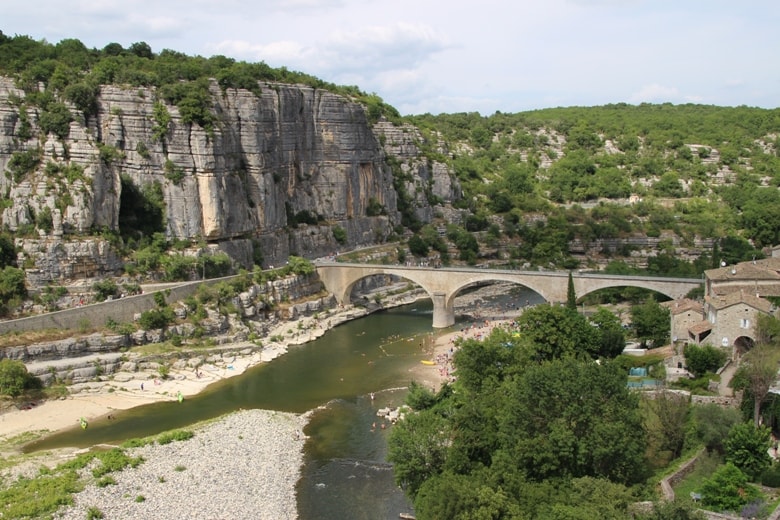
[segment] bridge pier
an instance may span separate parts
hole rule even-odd
[[[433,311],[433,328],[447,328],[455,323],[454,307],[451,299],[448,305],[447,293],[438,291],[432,293]]]

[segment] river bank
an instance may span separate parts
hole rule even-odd
[[[266,337],[274,338],[261,349],[249,342],[225,345],[193,364],[183,363],[172,366],[167,378],[161,379],[154,369],[134,372],[120,372],[93,382],[71,385],[68,396],[59,399],[46,401],[21,409],[14,408],[0,415],[0,440],[9,440],[19,435],[32,433],[41,435],[79,426],[82,418],[88,423],[128,409],[160,401],[174,401],[180,395],[184,398],[196,395],[215,382],[242,374],[251,367],[269,362],[286,353],[289,347],[313,341],[340,324],[368,315],[372,311],[363,307],[347,306],[335,309],[326,316],[305,316],[293,321],[279,323]],[[468,322],[456,330],[432,331],[421,344],[432,360],[446,352],[456,336],[475,337],[487,333],[492,326],[521,313],[522,307],[485,304],[487,300],[505,292],[507,287],[494,284],[456,298],[456,314],[469,316]],[[412,378],[431,387],[437,387],[448,378],[446,374],[439,375],[437,366],[420,365],[412,371]],[[413,292],[385,298],[384,309],[408,304],[427,297],[423,292]]]
[[[296,487],[303,462],[303,447],[305,440],[301,432],[307,421],[305,415],[259,410],[244,410],[229,415],[215,422],[196,429],[193,438],[164,445],[154,444],[128,450],[128,456],[143,457],[144,462],[136,467],[110,473],[116,484],[101,487],[94,484],[87,485],[83,491],[74,495],[74,504],[60,509],[54,518],[69,520],[89,518],[89,511],[97,509],[107,518],[172,520],[182,518],[252,518],[274,520],[293,520],[297,518]]]
[[[185,364],[172,368],[169,379],[155,381],[149,373],[138,373],[127,379],[121,374],[118,382],[115,374],[110,380],[80,385],[77,392],[64,399],[47,402],[25,411],[16,411],[0,416],[0,432],[8,439],[11,432],[20,432],[76,426],[83,415],[89,421],[107,416],[117,411],[161,400],[175,400],[180,391],[184,397],[197,394],[214,382],[240,374],[256,364],[268,362],[285,353],[288,346],[307,342],[339,324],[369,314],[366,309],[346,307],[324,318],[303,318],[297,321],[281,323],[272,333],[287,338],[283,343],[278,341],[267,344],[261,351],[244,345],[224,345],[222,355],[210,355],[206,362],[196,367]],[[78,450],[66,449],[52,452],[33,458],[28,455],[21,459],[24,463],[2,471],[3,476],[13,478],[17,475],[34,476],[42,464],[53,466],[73,455]],[[484,326],[476,327],[477,317],[483,322],[482,311],[467,325],[459,325],[457,330],[449,330],[437,341],[439,330],[414,337],[423,341],[425,349],[433,348],[438,352],[447,349],[456,336],[465,334],[472,336],[486,333]],[[411,378],[432,386],[440,385],[444,379],[438,371],[429,366],[419,365],[412,368]],[[265,431],[264,421],[256,421],[254,426],[266,443],[300,434],[298,429],[288,430],[284,434],[274,430]],[[477,293],[467,295],[458,305],[458,313],[472,312],[480,306],[481,296]],[[280,468],[294,467],[300,469],[301,463],[296,450],[289,450],[289,457],[282,457],[273,464]],[[168,466],[175,467],[175,451],[169,454],[161,447],[162,452],[155,452],[154,457],[171,462]],[[234,430],[227,426],[221,432],[227,438],[237,435]],[[278,484],[294,491],[295,485],[283,480]],[[418,297],[401,299],[397,304],[411,303]],[[297,417],[305,423],[309,420],[305,414]],[[216,424],[223,424],[228,419],[219,419]],[[502,309],[493,309],[497,316]],[[201,434],[196,430],[196,440]],[[199,451],[192,458],[199,458]]]

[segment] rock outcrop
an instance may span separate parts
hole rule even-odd
[[[401,220],[391,163],[401,163],[407,192],[414,197],[414,211],[423,222],[431,220],[432,204],[460,197],[460,188],[448,166],[421,157],[419,131],[412,127],[397,128],[385,121],[371,127],[362,105],[328,91],[300,85],[262,83],[258,95],[246,90],[222,89],[212,81],[210,111],[216,118],[212,129],[184,122],[178,107],[162,102],[153,88],[106,85],[100,87],[96,113],[86,116],[71,106],[72,121],[66,138],[40,132],[41,108],[25,101],[25,94],[8,78],[0,78],[0,171],[2,224],[21,236],[47,240],[72,241],[101,229],[117,231],[127,224],[121,217],[143,209],[124,207],[132,202],[123,192],[130,185],[139,190],[158,184],[164,203],[165,232],[169,238],[204,239],[214,243],[232,243],[226,249],[241,263],[252,258],[251,248],[259,246],[266,264],[280,264],[291,254],[313,257],[331,253],[337,249],[384,241]],[[62,267],[46,271],[40,278],[63,276]],[[52,260],[34,260],[36,269],[45,270]],[[332,230],[338,226],[346,232],[337,241]]]

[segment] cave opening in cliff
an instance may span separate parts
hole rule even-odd
[[[141,241],[145,236],[148,240],[156,233],[165,231],[165,203],[161,184],[157,182],[147,183],[139,187],[128,175],[121,175],[121,190],[119,214],[119,228],[120,234],[125,241]]]

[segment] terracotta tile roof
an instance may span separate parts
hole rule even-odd
[[[681,314],[688,311],[693,311],[703,315],[703,305],[698,301],[687,298],[683,298],[675,300],[661,303],[662,306],[668,307],[673,315]]]
[[[705,271],[705,275],[708,279],[717,281],[730,280],[775,280],[780,282],[780,258],[770,258],[762,260],[744,262],[733,265]]]
[[[688,328],[689,332],[697,336],[707,331],[712,330],[713,326],[709,321],[704,320],[696,323],[692,325]]]
[[[709,304],[717,310],[721,310],[740,303],[743,303],[764,312],[769,313],[773,305],[767,300],[757,297],[753,293],[740,290],[721,295],[717,295],[708,297]]]

